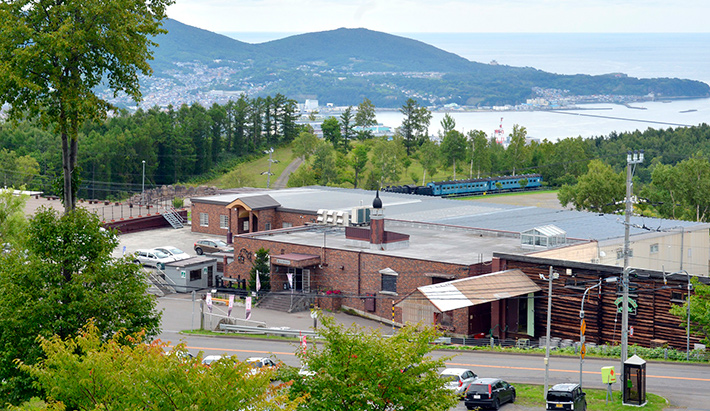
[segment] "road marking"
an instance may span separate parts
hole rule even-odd
[[[544,368],[530,367],[499,366],[491,365],[456,363],[448,363],[447,361],[446,365],[456,366],[477,367],[489,368],[506,369],[512,369],[536,371],[544,371]],[[685,377],[665,376],[651,375],[647,373],[647,378],[654,378],[667,379],[682,380],[697,381],[710,382],[710,379],[706,378]],[[549,369],[549,371],[571,373],[579,374],[579,370],[550,369]],[[592,374],[601,375],[601,371],[583,371],[584,374]]]

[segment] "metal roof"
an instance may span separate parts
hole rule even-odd
[[[546,237],[565,236],[566,232],[562,230],[558,227],[554,225],[544,225],[546,226],[541,226],[533,228],[532,229],[523,231],[523,234],[530,234],[534,232],[538,233],[539,235],[548,236]]]
[[[443,312],[513,297],[542,290],[519,269],[498,272],[456,280],[426,286],[418,287],[418,291],[422,293],[437,309]]]

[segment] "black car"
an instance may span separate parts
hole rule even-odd
[[[563,383],[561,384],[557,384],[549,389],[546,395],[546,410],[563,410],[586,411],[587,407],[586,398],[586,393],[583,392],[579,384],[571,383]]]
[[[477,407],[499,409],[500,405],[507,402],[514,402],[516,397],[516,392],[514,387],[501,379],[495,378],[478,378],[469,385],[465,398],[465,405],[467,409],[472,410]]]

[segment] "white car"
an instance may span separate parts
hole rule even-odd
[[[144,249],[142,250],[137,250],[134,255],[134,262],[139,263],[144,266],[158,267],[159,265],[163,265],[169,262],[175,261],[175,257],[164,252],[159,250],[154,249],[150,249],[146,250]]]
[[[206,355],[202,360],[202,364],[205,366],[209,367],[212,363],[222,359],[222,355]]]
[[[161,246],[159,247],[155,247],[154,250],[162,251],[163,252],[174,257],[176,261],[187,259],[192,257],[182,250],[176,247],[170,246]]]
[[[465,395],[469,386],[478,376],[469,369],[457,368],[446,368],[439,375],[445,382],[445,387],[454,392],[457,396],[462,397]]]

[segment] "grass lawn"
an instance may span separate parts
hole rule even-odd
[[[618,385],[614,384],[613,399],[610,399],[607,405],[606,400],[607,390],[591,389],[583,389],[586,394],[588,409],[590,411],[600,410],[609,411],[628,411],[635,408],[621,404],[621,393],[618,389]],[[516,404],[531,407],[536,407],[545,408],[545,403],[543,393],[544,387],[540,385],[518,384],[513,384],[516,389]],[[647,394],[647,399],[648,403],[642,409],[646,411],[662,411],[668,404],[665,398],[652,394]]]

